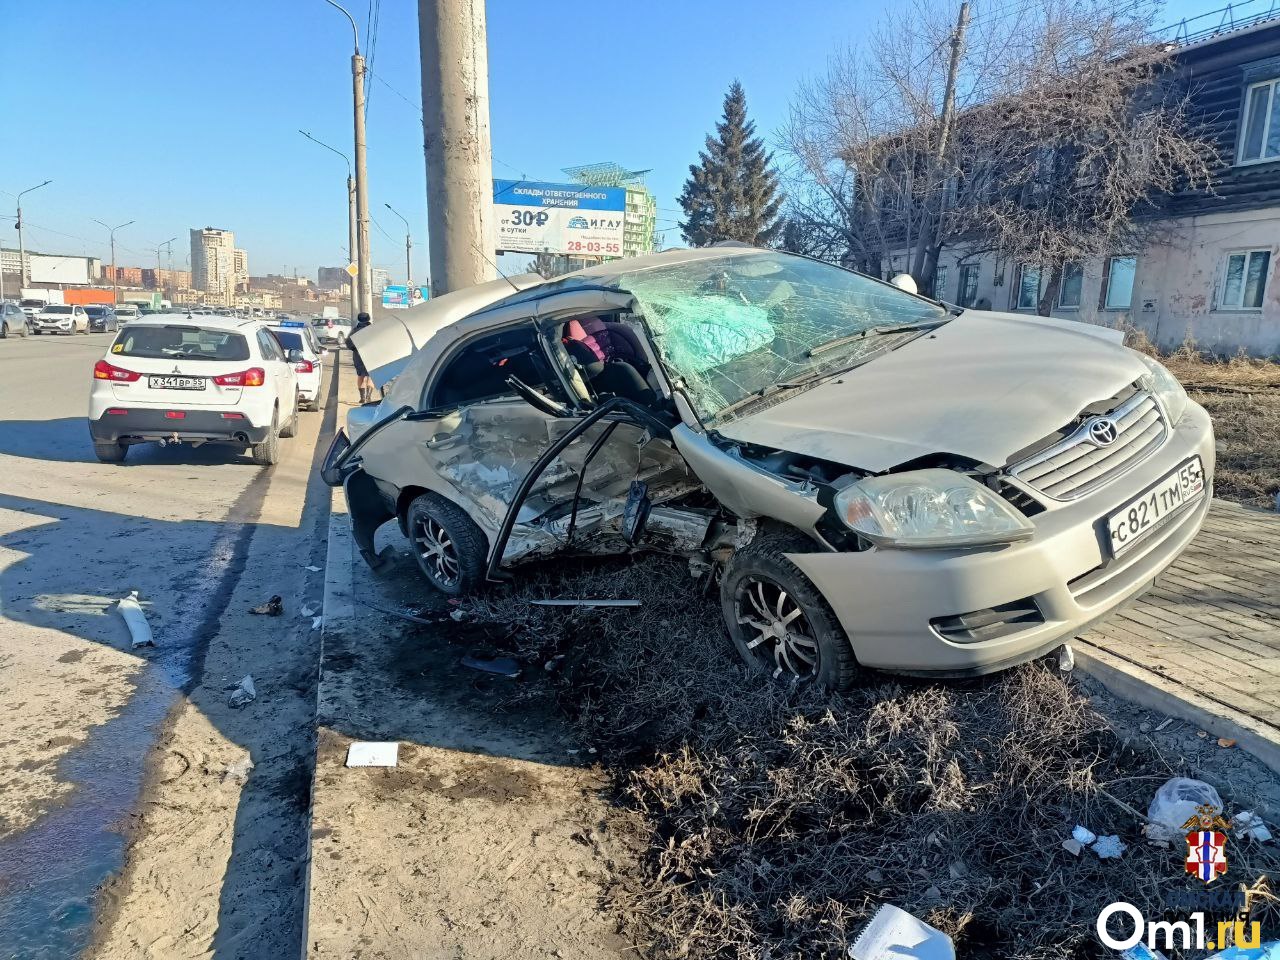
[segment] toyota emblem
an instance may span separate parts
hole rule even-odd
[[[1118,438],[1118,428],[1114,420],[1106,417],[1099,417],[1092,420],[1088,426],[1088,434],[1091,441],[1098,447],[1111,446]]]

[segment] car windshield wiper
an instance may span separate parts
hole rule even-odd
[[[930,330],[949,322],[950,317],[907,324],[871,326],[855,334],[843,337],[818,345],[808,350],[804,356],[811,358],[852,343],[856,343],[869,338],[883,335]]]

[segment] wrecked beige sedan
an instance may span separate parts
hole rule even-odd
[[[560,554],[616,554],[652,549],[688,557],[694,570],[717,569],[727,629],[742,657],[766,673],[843,689],[864,667],[937,676],[990,672],[1047,653],[1150,585],[1197,533],[1211,499],[1214,450],[1210,419],[1161,365],[1122,346],[1115,330],[1047,318],[962,311],[834,266],[789,254],[734,245],[611,262],[547,282],[529,275],[452,293],[353,337],[386,400],[354,411],[325,460],[325,480],[343,484],[361,553],[375,567],[374,532],[394,518],[410,541],[424,577],[437,589],[455,596],[513,576],[518,566]]]

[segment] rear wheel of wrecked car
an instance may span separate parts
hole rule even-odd
[[[730,634],[740,654],[753,669],[779,680],[815,683],[824,689],[843,690],[852,685],[859,671],[849,640],[824,598],[798,568],[785,557],[786,552],[811,552],[814,546],[802,537],[766,536],[734,554],[730,560],[721,583],[722,609]]]
[[[434,493],[425,493],[416,498],[410,505],[407,516],[407,526],[412,547],[420,569],[433,586],[447,595],[458,596],[474,591],[483,581],[488,550],[485,535],[470,517],[454,503]]]

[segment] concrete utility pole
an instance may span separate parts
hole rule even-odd
[[[418,0],[425,156],[426,160],[430,270],[433,296],[491,280],[496,276],[490,128],[485,7],[483,0]]]
[[[320,140],[303,130],[298,130],[304,137],[343,158],[348,167],[347,187],[349,238],[347,253],[348,263],[357,263],[357,219],[356,194],[350,158],[343,152]],[[359,294],[357,277],[350,277],[351,300],[351,319],[353,323],[359,310]]]
[[[407,289],[412,288],[413,284],[412,278],[411,255],[411,249],[412,245],[409,224],[406,218],[397,211],[388,203],[384,203],[384,206],[404,222],[406,230],[405,241],[406,269],[406,285]]]
[[[113,302],[118,302],[118,278],[116,268],[114,233],[117,230],[134,223],[134,220],[114,227],[112,227],[102,221],[96,219],[93,221],[108,229],[110,233],[111,267],[113,290]]]
[[[355,20],[347,10],[333,0],[325,1],[344,14],[351,23],[353,34],[352,74],[353,82],[355,180],[356,238],[358,277],[357,312],[371,313],[372,308],[371,279],[371,268],[369,248],[369,220],[367,187],[364,74],[364,59],[359,52],[358,29]]]
[[[21,296],[21,288],[26,286],[29,281],[25,251],[21,202],[22,196],[49,184],[52,180],[47,180],[42,183],[17,193],[17,218],[16,227],[18,233],[20,253],[19,270],[20,283],[19,296]]]

